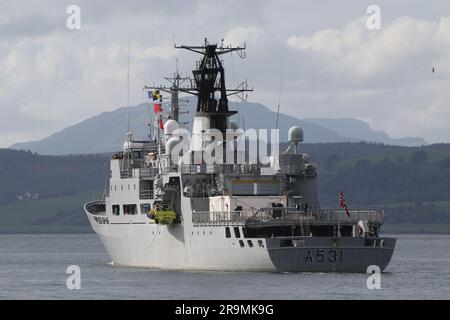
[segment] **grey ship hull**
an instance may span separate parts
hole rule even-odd
[[[395,246],[396,239],[392,238],[378,238],[374,239],[354,238],[338,238],[339,246],[331,246],[327,244],[335,240],[333,238],[313,237],[306,240],[304,247],[280,247],[277,240],[268,240],[268,250],[270,258],[277,271],[282,272],[334,272],[357,273],[366,273],[368,267],[374,265],[378,266],[382,272],[385,270],[391,260]],[[375,246],[383,241],[383,247]]]

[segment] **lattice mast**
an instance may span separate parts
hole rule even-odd
[[[237,52],[241,58],[245,58],[245,47],[238,47],[224,46],[222,41],[220,47],[216,44],[210,44],[205,37],[204,45],[200,46],[175,46],[175,48],[188,50],[196,53],[202,55],[202,59],[196,63],[196,68],[192,71],[194,79],[190,79],[190,86],[180,86],[179,91],[198,96],[197,104],[196,115],[212,117],[211,127],[222,131],[226,130],[227,117],[237,113],[234,111],[230,111],[228,105],[228,96],[232,95],[236,95],[242,100],[246,100],[247,97],[245,93],[249,91],[253,91],[253,89],[249,89],[246,81],[242,82],[234,89],[227,89],[225,81],[225,71],[223,66],[223,62],[220,58],[221,55],[233,52]]]

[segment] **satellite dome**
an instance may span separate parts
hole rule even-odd
[[[170,119],[166,121],[164,125],[164,135],[165,135],[169,136],[173,134],[173,132],[179,128],[179,126],[178,122],[172,119]]]
[[[290,128],[288,132],[288,142],[303,142],[303,130],[298,126],[294,126]]]

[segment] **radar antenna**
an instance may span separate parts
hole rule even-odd
[[[254,89],[248,89],[248,85],[246,81],[242,82],[239,86],[234,89],[227,89],[225,83],[225,73],[222,60],[220,58],[221,55],[233,52],[237,52],[240,58],[245,58],[245,51],[246,47],[237,47],[225,46],[222,39],[220,46],[216,44],[210,44],[205,37],[204,45],[200,46],[187,46],[183,45],[179,46],[175,45],[175,48],[188,50],[203,56],[201,60],[197,62],[196,67],[193,71],[193,75],[194,79],[190,79],[190,86],[180,87],[179,91],[198,96],[197,108],[197,112],[216,113],[230,113],[228,106],[228,96],[237,95],[239,99],[246,100],[248,96],[244,93]],[[219,100],[217,101],[215,95],[217,90],[219,93]]]
[[[179,96],[180,87],[184,82],[189,80],[189,78],[181,76],[179,72],[177,67],[173,77],[165,77],[165,79],[172,85],[168,86],[161,85],[157,86],[144,86],[144,90],[157,90],[171,94],[171,99],[170,118],[178,122],[179,122],[179,114],[184,112],[180,112],[179,102],[186,102],[184,101],[180,101],[178,96]]]

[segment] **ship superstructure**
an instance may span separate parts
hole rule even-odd
[[[254,158],[245,147],[253,142],[242,137],[242,132],[231,118],[238,112],[229,109],[228,96],[249,91],[245,82],[233,90],[226,89],[224,68],[221,55],[236,51],[242,56],[245,48],[210,44],[206,40],[203,46],[179,46],[202,56],[186,86],[176,83],[170,88],[148,88],[189,93],[197,96],[197,107],[189,140],[177,135],[179,129],[178,116],[173,110],[157,140],[135,141],[130,133],[121,151],[112,156],[108,194],[104,200],[86,203],[85,210],[92,226],[101,239],[115,264],[125,266],[185,270],[260,271],[297,272],[366,272],[368,266],[375,265],[384,270],[390,261],[395,245],[395,238],[380,237],[379,232],[384,220],[383,212],[378,210],[327,210],[320,207],[317,192],[317,171],[309,155],[300,152],[304,134],[300,127],[290,128],[288,137],[289,147],[277,154],[271,149],[271,155],[262,160],[259,152],[268,141],[259,141],[256,145],[257,154]],[[216,162],[209,162],[211,142],[226,151],[222,154],[213,153]],[[179,106],[173,100],[179,98],[172,94],[172,109]],[[182,141],[185,147],[176,149]]]

